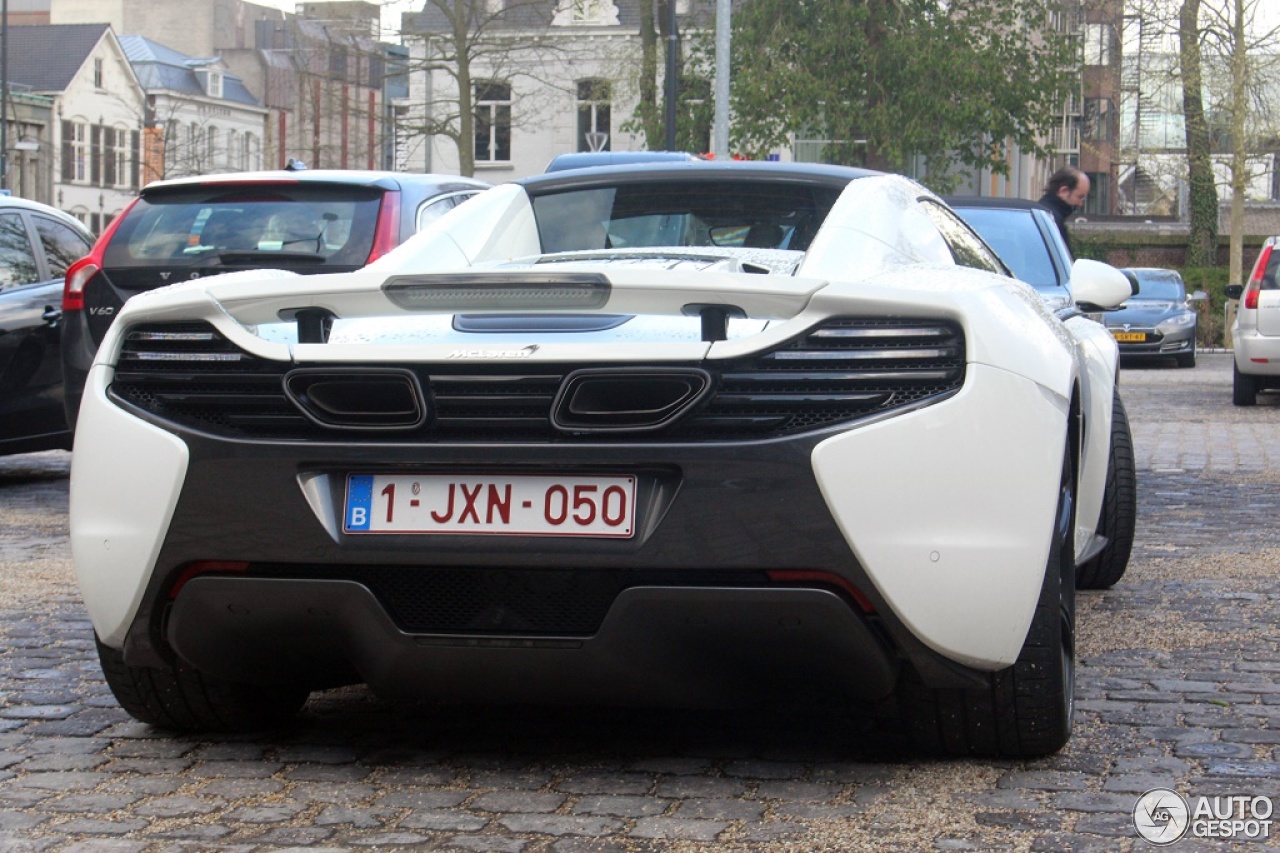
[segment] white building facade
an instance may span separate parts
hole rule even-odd
[[[83,220],[96,234],[130,202],[138,191],[142,120],[145,104],[142,90],[112,29],[102,25],[85,25],[74,27],[24,27],[23,37],[39,29],[64,47],[63,61],[74,67],[63,86],[42,92],[53,99],[55,168],[53,174],[53,205]]]
[[[474,147],[475,176],[495,182],[537,174],[559,153],[595,150],[623,151],[662,147],[660,139],[646,145],[644,135],[630,123],[640,101],[637,81],[642,59],[635,0],[563,0],[538,4],[515,0],[482,0],[495,16],[485,32],[485,43],[502,45],[479,54],[470,69],[476,119],[474,138],[463,142]],[[425,70],[442,49],[435,41],[440,22],[432,19],[430,3],[421,14],[404,16],[403,41],[409,52],[409,99],[397,107],[401,129],[398,169],[457,174],[460,167],[458,145],[445,134],[428,134],[421,129],[458,112],[457,78],[445,70]],[[676,10],[683,15],[690,3],[680,0]],[[664,65],[659,42],[659,70]]]
[[[263,168],[265,123],[267,111],[219,57],[193,58],[139,35],[123,35],[119,40],[147,97],[143,123],[142,184],[159,179]]]

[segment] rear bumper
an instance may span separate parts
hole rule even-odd
[[[1270,336],[1260,335],[1256,329],[1243,329],[1235,328],[1233,332],[1233,346],[1235,363],[1240,372],[1249,375],[1280,378],[1280,336]]]
[[[445,697],[460,701],[594,702],[699,707],[736,705],[799,689],[863,700],[883,699],[893,690],[898,666],[893,651],[866,619],[829,590],[635,587],[619,594],[596,633],[586,637],[424,636],[400,631],[368,588],[352,582],[201,577],[185,586],[168,620],[168,638],[179,655],[201,670],[239,681],[313,685],[344,681],[366,681],[379,695],[410,698]]]
[[[968,686],[1017,657],[1043,575],[1063,450],[1064,403],[1023,378],[978,366],[971,385],[949,400],[856,427],[757,442],[448,445],[378,441],[235,441],[147,421],[105,396],[106,372],[91,375],[73,472],[72,538],[78,572],[95,630],[133,666],[159,665],[173,650],[196,666],[240,681],[300,678],[315,685],[365,680],[388,692],[438,695],[442,683],[466,696],[498,691],[519,701],[525,688],[559,695],[707,697],[745,692],[744,682],[789,682],[800,672],[849,696],[876,697],[904,664],[934,686]],[[631,475],[637,478],[635,536],[626,539],[456,535],[360,535],[341,532],[346,474],[372,471]],[[524,631],[518,618],[466,630],[403,625],[382,595],[340,576],[349,567],[373,567],[400,577],[478,568],[518,576],[537,570],[664,572],[679,576],[677,584],[646,581],[617,593],[598,627],[576,633]],[[180,578],[201,561],[244,563],[244,578],[201,573],[172,595]],[[748,588],[735,582],[740,571],[766,579]],[[507,607],[501,596],[490,603],[495,614]]]
[[[86,324],[80,311],[65,312],[60,344],[63,381],[63,398],[68,423],[74,431],[89,371],[95,357],[97,346],[90,338]]]

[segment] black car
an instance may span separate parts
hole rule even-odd
[[[1173,358],[1179,367],[1195,367],[1198,316],[1191,303],[1207,299],[1206,293],[1198,292],[1188,297],[1182,277],[1177,271],[1159,268],[1130,268],[1124,271],[1137,278],[1139,291],[1119,309],[1105,314],[1105,324],[1116,340],[1122,356],[1147,356]]]
[[[62,323],[61,298],[64,276],[69,266],[89,250],[94,237],[78,220],[56,209],[36,202],[0,196],[0,455],[71,447],[71,434],[65,416],[59,342]]]
[[[185,280],[236,271],[270,268],[306,274],[349,272],[370,263],[464,200],[490,186],[475,179],[441,175],[339,170],[283,170],[193,177],[153,183],[106,229],[89,255],[73,265],[67,274],[62,301],[65,323],[62,351],[67,419],[74,425],[87,372],[105,332],[125,301],[137,293]]]

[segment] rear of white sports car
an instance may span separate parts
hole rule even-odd
[[[460,699],[717,706],[818,689],[868,705],[895,707],[923,747],[951,754],[1036,755],[1060,748],[1070,732],[1076,494],[1081,485],[1081,347],[1021,283],[949,262],[908,181],[864,177],[849,184],[805,254],[772,252],[770,262],[796,268],[774,273],[748,251],[676,249],[531,256],[523,188],[501,188],[469,217],[448,217],[423,242],[438,259],[447,241],[463,260],[385,263],[352,275],[301,278],[247,274],[169,288],[130,301],[103,346],[81,408],[71,483],[74,557],[110,686],[136,717],[167,728],[250,728],[291,717],[311,690],[364,681],[381,695]]]

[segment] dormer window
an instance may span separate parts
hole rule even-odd
[[[205,92],[209,97],[220,98],[223,96],[223,72],[215,70],[208,70],[200,73]]]
[[[619,10],[613,0],[559,0],[552,23],[556,26],[615,26],[619,24]]]

